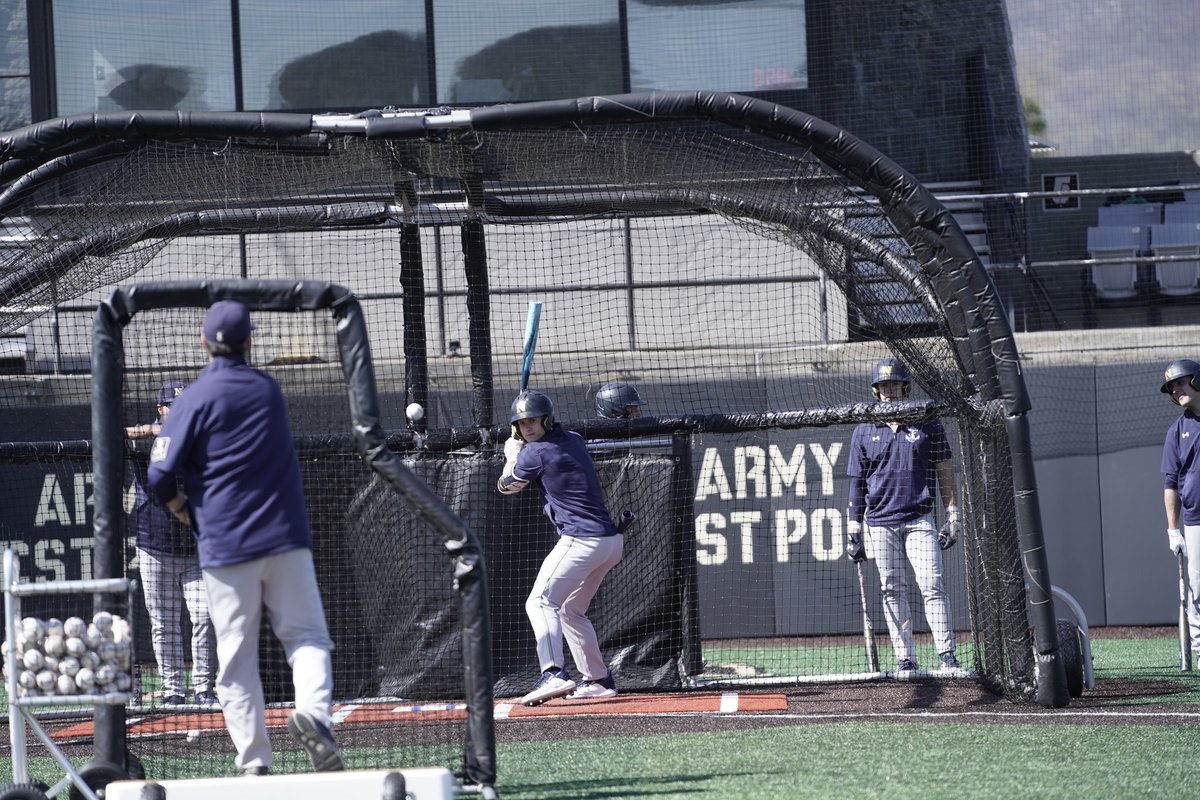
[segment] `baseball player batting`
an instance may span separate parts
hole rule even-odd
[[[606,574],[622,559],[624,539],[605,506],[599,479],[583,438],[554,422],[552,400],[541,392],[528,390],[519,393],[511,406],[512,435],[504,446],[506,462],[497,486],[502,494],[515,494],[536,483],[542,491],[547,514],[554,523],[560,539],[543,561],[525,608],[534,631],[542,674],[534,688],[521,699],[522,704],[533,706],[567,694],[576,699],[605,699],[618,695],[613,677],[604,660],[594,629],[586,613]],[[577,684],[566,669],[563,645],[564,634],[582,680]]]

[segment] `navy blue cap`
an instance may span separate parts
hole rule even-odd
[[[186,386],[185,382],[181,380],[173,380],[163,384],[159,389],[157,393],[157,405],[170,406]]]
[[[211,306],[204,320],[203,333],[208,342],[240,347],[256,326],[251,323],[248,309],[243,303],[233,300],[221,300]]]

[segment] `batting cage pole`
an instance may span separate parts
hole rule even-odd
[[[254,311],[331,311],[336,324],[339,355],[346,381],[351,419],[347,421],[365,462],[442,535],[453,564],[446,577],[458,588],[462,610],[461,631],[468,719],[464,769],[467,780],[490,789],[496,781],[493,688],[487,578],[482,549],[475,533],[389,449],[381,422],[380,405],[365,320],[358,299],[345,288],[329,282],[276,280],[220,280],[146,283],[116,289],[97,309],[93,324],[93,432],[94,446],[95,560],[97,577],[124,577],[124,543],[121,530],[123,458],[122,396],[123,380],[123,330],[140,311],[183,307],[205,308],[220,300],[238,300]],[[125,708],[117,706],[96,710],[95,761],[125,765]]]

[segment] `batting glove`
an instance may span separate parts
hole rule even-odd
[[[1167,533],[1169,540],[1169,544],[1171,551],[1177,555],[1185,553],[1186,549],[1185,539],[1180,529],[1168,529]]]
[[[860,522],[850,521],[848,524],[848,539],[846,549],[847,554],[852,561],[858,563],[862,562],[866,560],[866,556],[864,544],[862,538],[862,527]]]
[[[947,518],[938,535],[938,540],[939,546],[942,550],[946,550],[955,545],[961,532],[961,520],[959,510],[955,506],[951,506],[946,509],[947,513]]]
[[[515,462],[524,444],[522,441],[511,437],[504,443],[504,453],[506,461],[511,462]]]

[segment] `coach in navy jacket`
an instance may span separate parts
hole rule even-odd
[[[195,531],[218,647],[218,693],[228,729],[238,752],[237,764],[246,774],[266,774],[273,763],[258,665],[258,640],[263,606],[286,653],[296,691],[296,710],[288,720],[289,729],[305,748],[318,771],[344,769],[341,754],[331,735],[332,695],[331,641],[316,580],[311,548],[312,535],[304,499],[303,486],[282,391],[274,379],[246,363],[253,328],[247,308],[237,301],[219,301],[206,314],[201,341],[211,360],[175,403],[153,447],[148,475],[155,496]]]

